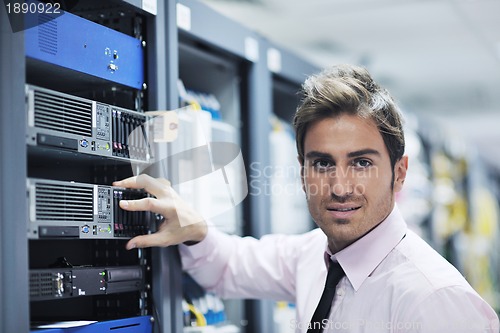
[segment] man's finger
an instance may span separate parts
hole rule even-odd
[[[153,233],[153,234],[137,236],[133,238],[127,243],[126,247],[127,251],[135,248],[158,247],[164,247],[169,245],[163,237],[158,233]]]
[[[142,174],[136,177],[136,185],[144,189],[149,193],[157,197],[157,198],[161,198],[169,195],[170,186],[165,186],[165,184],[157,179],[145,174]]]
[[[159,198],[164,197],[169,194],[170,186],[170,182],[165,179],[157,179],[150,176],[146,174],[140,174],[142,175],[127,178],[120,181],[113,182],[113,185],[127,188],[142,189],[151,194]]]
[[[120,200],[119,204],[122,209],[129,211],[150,211],[154,213],[161,214],[165,216],[165,211],[169,209],[169,207],[165,207],[165,202],[161,203],[158,199],[152,198],[142,198],[144,199],[130,200]],[[173,205],[171,208],[174,209],[176,208]]]
[[[171,182],[168,180],[164,178],[158,178],[157,181],[161,182],[163,184],[168,187],[171,187]]]
[[[122,180],[113,182],[113,186],[123,187],[128,188],[134,188],[138,189],[141,187],[138,187],[136,179],[137,177],[135,176],[133,176]]]

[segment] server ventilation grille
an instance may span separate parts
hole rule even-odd
[[[91,137],[92,135],[92,103],[83,101],[78,99],[43,91],[35,90],[34,97],[34,118],[36,127],[54,130],[61,132],[69,133]]]
[[[66,221],[72,221],[93,222],[93,188],[74,185],[63,185],[43,183],[37,183],[35,188],[36,190],[36,216],[37,220]]]

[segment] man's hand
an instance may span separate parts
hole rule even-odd
[[[131,177],[120,181],[115,181],[112,185],[127,188],[143,189],[157,198],[147,198],[136,200],[120,200],[120,208],[129,211],[150,211],[162,215],[164,220],[155,234],[137,236],[130,240],[125,247],[128,249],[158,246],[163,247],[180,244],[186,242],[198,242],[204,239],[207,233],[207,226],[202,216],[180,198],[170,185],[169,181],[165,179],[156,179],[144,174],[135,177]]]

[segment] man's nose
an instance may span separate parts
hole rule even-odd
[[[331,185],[330,193],[335,196],[342,197],[347,196],[353,194],[355,186],[354,182],[354,178],[352,174],[352,169],[349,167],[337,167],[330,177],[330,187]]]

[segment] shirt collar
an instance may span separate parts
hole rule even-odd
[[[407,232],[407,226],[396,204],[388,217],[375,228],[367,234],[349,246],[334,254],[332,254],[327,244],[325,254],[325,259],[328,263],[329,260],[338,261],[346,274],[354,289],[357,291],[365,280],[401,240]]]

